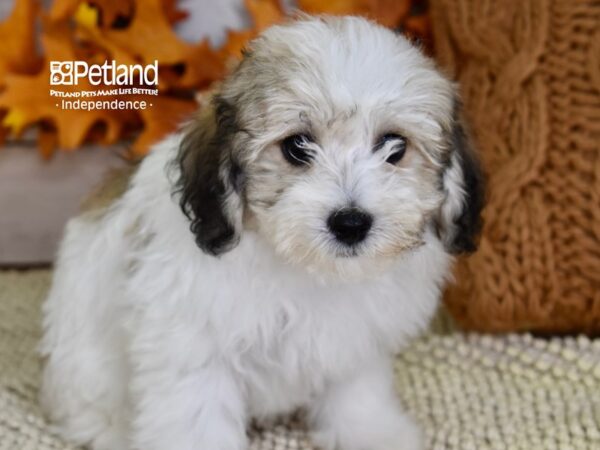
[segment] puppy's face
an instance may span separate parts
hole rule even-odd
[[[356,18],[305,20],[271,29],[253,43],[243,62],[223,85],[214,100],[214,117],[209,113],[193,126],[182,147],[182,205],[192,220],[192,227],[202,248],[216,254],[233,246],[242,228],[256,229],[284,258],[313,270],[355,275],[379,270],[403,252],[420,247],[427,229],[437,232],[451,252],[469,248],[452,248],[461,231],[456,226],[470,205],[465,179],[473,164],[464,145],[458,149],[455,99],[453,86],[435,70],[433,64],[405,40],[390,31]],[[210,217],[209,196],[222,217]],[[480,205],[475,205],[474,220],[478,219]],[[478,224],[467,223],[474,230]]]

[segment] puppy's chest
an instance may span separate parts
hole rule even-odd
[[[273,378],[273,383],[298,384],[309,378],[317,385],[326,380],[343,377],[363,361],[373,357],[374,353],[388,350],[398,335],[402,302],[395,293],[393,299],[367,285],[329,286],[302,284],[296,280],[276,275],[252,278],[252,282],[245,284],[242,280],[234,286],[236,293],[228,292],[226,297],[232,302],[227,322],[236,328],[234,333],[239,352],[236,352],[242,368],[250,373],[259,373],[265,377]],[[219,327],[222,332],[222,338],[231,342],[231,328]]]
[[[298,372],[312,370],[327,372],[332,370],[332,359],[337,359],[340,367],[356,360],[360,357],[360,349],[368,343],[373,343],[377,338],[377,332],[370,322],[370,318],[364,315],[347,312],[341,314],[329,311],[314,311],[304,314],[282,308],[271,313],[271,317],[261,321],[259,317],[254,326],[250,326],[244,340],[248,346],[244,354],[250,364],[257,366],[276,366],[286,372]]]
[[[288,317],[286,311],[279,311],[277,325],[268,333],[263,333],[261,338],[255,339],[241,357],[244,380],[252,413],[260,417],[287,412],[307,404],[314,398],[321,395],[325,386],[329,383],[342,378],[367,356],[367,351],[361,351],[373,338],[364,325],[360,327],[333,323],[341,317],[328,317],[325,312],[319,317]]]

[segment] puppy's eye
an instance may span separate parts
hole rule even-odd
[[[295,134],[297,135],[292,135],[284,139],[281,143],[281,149],[284,157],[289,163],[295,166],[300,166],[304,164],[308,164],[313,157],[311,150],[307,146],[308,143],[312,142],[312,138],[310,136],[303,134]]]
[[[380,151],[384,151],[387,156],[386,161],[391,164],[396,164],[402,159],[406,152],[407,144],[406,138],[400,135],[392,133],[389,133],[382,136],[377,143],[375,150]]]

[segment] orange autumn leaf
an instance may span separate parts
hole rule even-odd
[[[7,75],[5,89],[0,95],[0,109],[7,111],[2,123],[10,129],[15,136],[19,136],[26,127],[40,123],[50,123],[56,129],[58,145],[66,149],[74,149],[81,146],[91,128],[100,122],[105,128],[105,143],[114,143],[119,139],[123,126],[132,119],[130,111],[89,111],[60,109],[59,105],[62,99],[49,96],[50,69],[48,63],[41,72],[35,75]],[[42,35],[42,44],[46,52],[47,60],[70,61],[76,59],[76,52],[70,39],[68,26],[51,26],[47,25]],[[70,92],[99,89],[103,86],[94,86],[82,80],[78,86],[63,86],[63,91]],[[43,136],[44,152],[49,153],[48,143],[50,140],[47,136]]]
[[[257,34],[270,26],[283,20],[285,16],[285,13],[279,1],[277,0],[244,0],[244,4],[250,15],[254,26],[253,31]]]
[[[285,18],[285,13],[279,0],[244,0],[244,4],[249,14],[253,24],[252,29],[237,31],[229,31],[226,43],[220,51],[224,58],[239,58],[242,51],[248,42],[269,26],[282,22]]]
[[[35,37],[35,24],[38,5],[35,0],[16,0],[12,13],[4,22],[0,23],[0,86],[4,84],[4,80],[7,73],[11,72],[16,73],[34,73],[39,67],[40,59],[37,53]]]
[[[328,1],[314,0],[298,0],[299,8],[308,13],[316,14],[351,15],[360,15],[368,17],[380,23],[385,26],[393,28],[397,27],[408,14],[410,10],[411,0],[332,0]]]
[[[44,159],[49,159],[53,155],[55,150],[58,145],[58,136],[55,129],[47,124],[42,123],[39,127],[37,133],[37,144],[39,152]]]
[[[42,41],[46,54],[45,68],[40,69],[41,58],[36,57],[36,5],[39,0],[16,0],[15,10],[10,18],[0,26],[0,42],[13,42],[0,47],[0,87],[3,74],[7,73],[6,90],[0,94],[0,133],[0,145],[8,127],[15,136],[28,126],[37,125],[39,152],[48,157],[57,145],[68,149],[80,146],[83,142],[100,140],[108,144],[126,136],[133,129],[143,128],[132,148],[136,155],[144,154],[149,146],[176,128],[180,119],[199,106],[192,101],[180,99],[181,94],[188,99],[196,91],[206,88],[223,77],[229,62],[239,59],[242,49],[264,29],[285,19],[285,13],[279,0],[243,0],[253,25],[246,30],[229,31],[225,45],[218,50],[212,49],[206,40],[193,44],[182,41],[171,27],[173,23],[186,17],[186,13],[177,9],[177,0],[54,0],[49,11],[50,20],[46,21]],[[48,96],[49,60],[79,60],[100,64],[112,59],[118,64],[150,64],[157,60],[159,65],[160,95],[144,97],[153,106],[137,111],[107,110],[94,112],[62,110],[56,107],[57,100]],[[394,28],[401,24],[408,33],[418,36],[426,32],[427,24],[425,17],[407,18],[410,0],[334,0],[327,2],[312,0],[300,0],[300,5],[306,12],[340,14],[362,14]],[[77,91],[100,89],[80,81]]]
[[[3,146],[6,140],[10,133],[10,130],[4,126],[0,126],[0,147]],[[2,123],[5,117],[6,112],[4,111],[0,111],[0,123]]]
[[[372,7],[372,0],[332,0],[325,2],[318,0],[299,0],[298,5],[301,10],[311,14],[332,14],[336,15],[349,14],[355,14],[357,15],[369,13]]]
[[[151,146],[176,130],[178,126],[194,112],[198,108],[198,104],[194,101],[162,96],[150,100],[143,98],[148,102],[152,103],[152,107],[138,111],[144,123],[142,131],[132,146],[132,154],[137,157],[145,155]]]
[[[135,12],[135,5],[134,0],[54,0],[49,14],[52,21],[63,21],[73,18],[77,21],[81,21],[101,27],[106,28],[123,28],[130,22]],[[163,12],[170,24],[186,18],[187,14],[177,8],[177,0],[161,0]]]
[[[181,40],[176,34],[164,14],[162,0],[135,0],[135,14],[128,26],[122,29],[102,29],[97,26],[88,26],[86,31],[88,39],[111,54],[129,55],[131,60],[136,60],[145,64],[153,63],[156,59],[163,66],[174,66],[179,68],[180,75],[176,83],[178,88],[188,88],[206,85],[222,77],[224,73],[224,65],[222,60],[211,48],[206,40],[196,44],[189,44]]]
[[[116,28],[126,26],[131,20],[134,14],[134,5],[133,0],[90,0],[86,3],[98,11],[96,25],[97,25],[103,28]]]
[[[161,96],[153,100],[153,107],[139,112],[144,122],[144,128],[132,147],[133,154],[137,156],[145,154],[150,146],[158,141],[177,128],[181,122],[199,107],[198,103],[164,96]],[[244,0],[254,25],[253,29],[234,32],[230,32],[228,42],[218,53],[218,57],[221,61],[231,57],[239,57],[242,49],[249,41],[264,29],[283,20],[285,16],[280,4],[277,0]],[[189,59],[188,63],[195,63],[194,59]],[[197,63],[202,65],[202,60],[198,59]],[[203,57],[202,53],[196,56]]]
[[[73,19],[92,23],[99,26],[100,10],[97,2],[93,2],[89,0],[54,0],[49,11],[49,17],[51,21],[55,22]],[[131,0],[124,0],[120,3],[126,8],[131,4]],[[108,0],[107,3],[108,4],[113,0]],[[111,15],[110,11],[107,11],[109,16]]]
[[[251,30],[233,31],[229,30],[227,34],[227,41],[225,45],[221,48],[220,52],[222,56],[226,60],[230,58],[235,60],[241,57],[242,51],[246,46],[249,41],[255,37],[255,33]]]
[[[427,37],[429,32],[430,27],[429,18],[425,15],[416,16],[407,18],[403,24],[404,29],[406,33],[411,36],[420,38]]]
[[[176,23],[188,17],[188,13],[182,10],[178,9],[177,4],[178,0],[162,0],[163,6],[163,11],[168,21],[172,24]]]

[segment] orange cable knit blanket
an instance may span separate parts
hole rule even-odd
[[[600,333],[600,4],[595,0],[507,0],[500,2],[485,0],[432,0],[431,9],[436,53],[439,61],[461,84],[466,111],[479,146],[488,180],[488,203],[484,214],[485,224],[479,252],[458,264],[456,285],[448,292],[447,303],[455,318],[465,327],[483,331],[529,330],[544,332],[575,332]]]

